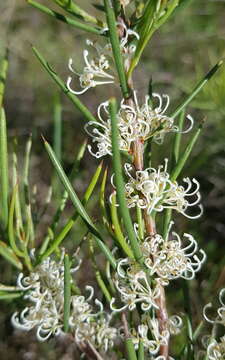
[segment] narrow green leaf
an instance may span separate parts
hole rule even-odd
[[[116,200],[116,196],[112,196],[111,199],[111,212],[112,222],[114,227],[113,231],[114,230],[116,237],[116,239],[126,255],[127,256],[130,258],[134,258],[134,256],[131,249],[123,235],[120,225],[117,212]]]
[[[64,315],[63,319],[64,325],[64,332],[68,332],[69,328],[70,307],[71,297],[71,284],[70,263],[69,256],[66,254],[65,253],[64,260]]]
[[[65,84],[52,68],[51,68],[49,64],[35,47],[32,47],[33,50],[35,55],[39,61],[48,73],[60,88],[72,102],[75,106],[84,116],[88,121],[96,121],[96,119],[91,113],[85,105],[81,102],[77,96],[71,93],[68,89]]]
[[[5,113],[3,108],[0,108],[0,162],[1,166],[0,183],[0,189],[1,193],[0,200],[0,217],[3,229],[6,229],[8,221],[8,177],[8,159],[7,138],[7,130]]]
[[[27,245],[30,241],[32,248],[34,245],[35,236],[34,231],[34,227],[32,215],[31,204],[30,197],[29,180],[29,176],[30,158],[32,142],[32,135],[30,135],[26,143],[25,157],[23,173],[23,185],[24,193],[25,205],[26,225],[26,243]]]
[[[72,186],[61,165],[58,161],[50,145],[44,139],[45,147],[55,169],[63,185],[68,193],[73,204],[78,213],[87,226],[90,232],[93,234],[96,241],[100,249],[104,254],[114,268],[116,268],[116,261],[112,254],[110,250],[104,243],[100,233],[93,223],[75,192]]]
[[[15,204],[15,208],[16,228],[16,232],[18,236],[23,232],[23,223],[21,209],[20,197],[19,195],[20,191],[18,190],[16,193]],[[13,188],[17,185],[19,189],[18,180],[19,182],[18,171],[18,164],[16,152],[17,143],[16,139],[14,139],[12,159],[12,182]]]
[[[182,133],[185,116],[185,109],[183,109],[181,113],[179,118],[178,125],[179,131],[175,133],[174,143],[173,150],[173,154],[175,165],[178,161],[180,150],[180,148]]]
[[[103,23],[99,20],[97,19],[93,16],[88,13],[79,6],[72,1],[70,0],[51,0],[68,12],[77,17],[85,21],[90,22],[96,25],[98,25],[102,27],[105,27]]]
[[[21,290],[16,286],[5,285],[1,283],[0,284],[0,291],[2,292],[6,291],[7,292],[13,292]]]
[[[128,71],[128,78],[130,78],[134,69],[137,65],[140,59],[141,55],[149,40],[154,31],[154,26],[153,28],[155,18],[156,16],[156,11],[158,0],[148,0],[145,6],[142,17],[138,24],[137,29],[136,29],[140,37],[132,60],[131,63],[130,67]]]
[[[104,0],[104,2],[106,13],[106,17],[109,30],[109,35],[111,44],[116,67],[118,74],[120,82],[121,88],[124,98],[128,98],[130,95],[130,91],[127,82],[125,70],[122,56],[121,52],[120,43],[117,30],[116,24],[116,20],[114,11],[113,6],[110,0]]]
[[[8,293],[0,292],[0,300],[13,300],[17,298],[22,297],[24,293],[22,292]]]
[[[108,171],[107,167],[104,172],[104,173],[100,189],[99,200],[101,210],[102,214],[103,222],[109,230],[110,227],[110,223],[109,225],[110,220],[108,214],[105,201],[105,192],[107,177]]]
[[[136,352],[134,346],[132,339],[133,338],[129,338],[125,339],[125,345],[128,358],[128,360],[137,360]]]
[[[125,228],[128,236],[135,259],[139,262],[143,262],[143,255],[140,249],[134,230],[133,225],[127,205],[124,192],[125,187],[122,172],[122,167],[119,147],[118,142],[119,137],[117,123],[117,106],[115,98],[111,98],[109,107],[111,119],[112,137],[112,146],[113,158],[112,156],[113,168],[115,177],[116,193],[119,205],[119,210],[124,223]]]
[[[7,50],[5,55],[0,64],[0,111],[1,111],[3,100],[4,93],[6,80],[7,73],[8,67],[8,50]]]
[[[205,76],[195,87],[192,91],[182,102],[174,111],[170,116],[173,118],[174,118],[180,114],[180,113],[192,100],[200,91],[203,87],[214,75],[222,65],[223,63],[223,61],[221,59]]]
[[[55,11],[50,9],[47,7],[43,5],[38,2],[31,0],[27,0],[28,4],[29,4],[36,8],[42,12],[52,17],[76,28],[83,30],[87,32],[93,33],[99,35],[101,34],[101,29],[96,28],[90,25],[85,24],[76,20],[72,18],[59,13]]]
[[[20,270],[22,270],[23,266],[22,264],[12,250],[12,249],[7,246],[4,242],[0,241],[0,255],[1,255],[8,261]]]
[[[47,250],[41,248],[40,253],[39,252],[40,258],[38,259],[38,263],[42,262],[42,260],[50,255],[54,252],[61,243],[72,228],[77,219],[79,215],[78,215],[77,211],[76,211],[63,228],[57,236],[52,242]],[[85,206],[86,205],[94,190],[100,175],[102,167],[102,164],[100,164],[97,169],[93,176],[89,185],[84,195],[82,202],[83,206]]]
[[[175,181],[179,175],[183,168],[190,155],[191,152],[200,134],[202,129],[202,124],[200,124],[198,128],[193,135],[190,140],[185,150],[178,161],[177,164],[173,170],[170,177],[171,181]]]
[[[18,190],[18,185],[16,185],[13,190],[12,196],[9,213],[8,232],[9,242],[11,247],[13,251],[17,256],[22,257],[24,256],[24,253],[17,247],[14,234],[14,218],[15,204],[16,194]]]
[[[139,340],[138,355],[138,360],[145,360],[144,347],[143,340]]]

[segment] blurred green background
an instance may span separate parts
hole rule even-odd
[[[5,46],[9,47],[9,70],[4,101],[8,123],[8,132],[10,140],[16,135],[18,139],[18,153],[22,156],[26,139],[32,131],[33,137],[33,148],[30,178],[32,184],[37,184],[39,205],[43,205],[51,179],[52,170],[40,138],[41,132],[49,141],[53,141],[53,106],[57,90],[55,85],[37,61],[31,50],[31,44],[36,46],[65,81],[69,73],[67,60],[72,57],[78,69],[82,67],[82,52],[87,37],[84,32],[72,28],[51,18],[28,5],[24,0],[9,0],[0,2],[0,56],[4,53]],[[198,276],[198,280],[192,282],[191,289],[194,312],[201,318],[202,305],[211,300],[221,287],[225,285],[225,257],[224,253],[225,231],[225,188],[224,183],[225,163],[225,64],[186,110],[198,121],[206,118],[203,133],[184,171],[184,176],[194,176],[201,184],[202,202],[204,206],[204,214],[200,219],[190,222],[184,219],[178,218],[180,230],[194,233],[209,259]],[[224,22],[225,0],[195,0],[175,13],[168,23],[156,34],[146,49],[141,63],[135,73],[134,80],[140,97],[144,96],[147,90],[149,79],[153,78],[153,91],[170,94],[172,111],[180,100],[216,62],[225,57],[225,27]],[[47,359],[77,359],[74,347],[57,344],[57,354],[54,350],[55,343],[52,339],[49,344],[36,344],[34,334],[22,334],[12,330],[10,323],[10,316],[17,304],[1,303],[0,322],[0,351],[2,359],[22,359],[26,360]],[[74,156],[85,137],[83,126],[84,119],[62,94],[63,116],[62,154],[64,167],[70,169]],[[81,195],[97,163],[87,152],[82,162],[79,175],[74,184],[77,192]],[[82,99],[94,113],[98,104],[105,99],[104,88],[99,87],[86,93]],[[1,261],[1,270],[0,283],[13,283],[17,277],[10,266]],[[164,147],[154,147],[157,154],[154,158],[155,163],[169,156],[167,142]],[[39,231],[37,241],[40,242],[51,215],[46,215],[42,226]],[[96,12],[89,1],[83,0],[81,5],[92,13]],[[175,282],[174,289],[167,291],[173,299],[173,291],[179,292],[180,282]],[[55,9],[53,2],[47,0],[43,3]],[[81,236],[76,229],[70,237]],[[107,97],[115,90],[109,86]],[[71,209],[69,205],[67,210],[71,215]],[[88,38],[95,39],[91,34]]]

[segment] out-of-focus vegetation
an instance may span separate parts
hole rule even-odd
[[[9,73],[6,86],[5,103],[10,139],[17,135],[19,155],[24,153],[24,143],[31,131],[33,135],[33,148],[30,177],[32,183],[37,183],[39,204],[43,204],[47,193],[51,169],[40,138],[42,132],[49,140],[53,140],[53,110],[57,89],[35,58],[31,50],[31,44],[37,46],[61,76],[66,79],[68,72],[68,58],[72,56],[78,68],[82,66],[81,55],[86,38],[84,33],[55,20],[33,8],[22,0],[9,0],[0,2],[0,56],[4,54],[5,47],[9,47]],[[205,122],[203,134],[191,159],[186,167],[187,176],[194,176],[200,181],[202,197],[205,213],[193,230],[207,254],[208,260],[197,280],[192,282],[192,291],[194,302],[194,312],[201,318],[201,304],[205,304],[207,298],[211,298],[225,282],[225,256],[223,252],[225,237],[225,190],[224,181],[225,159],[225,67],[223,65],[216,75],[192,103],[187,110],[198,120],[205,118]],[[199,0],[197,1],[187,1],[188,5],[175,12],[172,18],[153,39],[145,51],[142,65],[134,72],[140,95],[144,94],[151,77],[154,91],[168,93],[172,99],[171,111],[175,106],[179,97],[192,89],[193,85],[219,60],[225,57],[225,29],[224,24],[225,0]],[[55,340],[50,341],[50,345],[37,344],[32,335],[18,335],[11,327],[8,314],[13,312],[15,304],[5,303],[1,306],[0,319],[1,323],[0,334],[0,351],[2,359],[40,359],[67,359],[76,358],[74,348],[69,347],[65,356],[65,344],[58,344],[57,354],[53,351]],[[69,169],[76,153],[85,136],[82,117],[62,95],[63,113],[63,130],[62,156],[65,168]],[[76,188],[81,195],[84,191],[86,180],[90,178],[95,165],[90,155],[86,154],[81,164],[81,171],[75,181]],[[91,91],[83,97],[90,110],[94,111],[101,100],[106,100],[100,87]],[[11,267],[2,262],[0,282],[8,283],[13,277]],[[41,242],[42,232],[48,225],[48,216],[45,216],[39,232],[39,242]],[[83,0],[82,5],[91,12],[96,12],[90,1]],[[69,238],[81,237],[76,228]],[[186,231],[186,222],[182,219],[181,227]],[[50,4],[54,9],[54,2],[45,0],[44,4]],[[93,274],[84,274],[91,279]],[[101,97],[96,97],[97,90]],[[177,291],[180,286],[177,281]],[[201,286],[201,296],[198,290]],[[67,211],[71,213],[69,205]]]

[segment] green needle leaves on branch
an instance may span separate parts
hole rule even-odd
[[[75,208],[87,226],[89,230],[93,235],[96,242],[99,248],[110,262],[113,268],[116,268],[116,261],[112,254],[110,250],[104,243],[101,235],[91,219],[87,213],[84,207],[75,192],[72,186],[61,165],[58,161],[53,150],[46,140],[44,140],[45,147],[51,161],[63,185],[67,191],[72,202]]]
[[[109,30],[109,35],[111,44],[116,67],[118,74],[120,82],[121,88],[124,98],[128,98],[130,94],[130,91],[127,82],[126,75],[124,67],[123,59],[121,54],[120,43],[117,30],[116,21],[114,10],[114,9],[110,1],[111,0],[104,0],[105,9],[106,13],[106,17]]]
[[[72,102],[75,106],[84,116],[88,121],[96,121],[95,117],[94,117],[85,105],[81,102],[77,96],[71,93],[68,89],[65,84],[52,68],[51,68],[49,64],[35,47],[32,47],[33,50],[35,55],[44,68],[56,83],[60,88]]]
[[[28,3],[42,12],[63,22],[74,27],[94,34],[99,35],[101,34],[101,29],[98,29],[90,25],[85,24],[57,12],[53,10],[52,10],[45,6],[35,1],[31,0],[27,0]]]
[[[124,192],[124,182],[122,172],[122,167],[119,147],[118,142],[119,137],[117,123],[117,106],[115,98],[111,98],[109,107],[111,120],[112,136],[112,148],[113,158],[112,158],[116,189],[116,193],[119,205],[119,210],[124,223],[133,253],[135,258],[138,262],[142,262],[143,255],[140,249],[134,230],[133,225],[127,205]]]

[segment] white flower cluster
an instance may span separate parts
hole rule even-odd
[[[137,303],[140,303],[143,311],[147,311],[151,308],[155,309],[159,308],[156,301],[159,295],[159,284],[168,285],[169,281],[180,278],[190,280],[195,277],[195,273],[199,271],[206,258],[205,253],[201,248],[197,256],[198,247],[197,243],[192,235],[185,233],[183,236],[184,240],[182,242],[180,237],[176,232],[172,232],[172,236],[169,236],[169,231],[167,236],[164,240],[161,235],[157,234],[148,237],[140,244],[142,252],[145,266],[149,270],[148,274],[152,277],[154,274],[154,284],[149,282],[146,271],[138,264],[134,260],[127,258],[122,259],[118,261],[116,276],[114,282],[120,296],[121,301],[126,304],[117,310],[114,306],[115,301],[114,297],[111,302],[111,309],[115,311],[122,311],[127,308],[131,311],[136,308]],[[169,230],[173,223],[171,222]],[[137,235],[137,226],[135,229]]]
[[[165,113],[169,105],[169,96],[164,94],[161,96],[156,93],[152,94],[153,98],[157,98],[159,103],[157,107],[152,108],[149,102],[149,96],[145,96],[145,103],[140,107],[137,99],[136,92],[134,92],[134,102],[133,106],[124,104],[124,100],[121,101],[119,110],[117,116],[117,121],[119,132],[119,138],[118,140],[120,151],[132,152],[132,145],[137,139],[141,139],[143,142],[151,138],[158,144],[162,144],[165,134],[172,132],[179,132],[179,128],[175,126],[173,118],[166,116]],[[111,132],[111,122],[108,108],[110,103],[107,101],[100,104],[98,108],[98,117],[99,121],[89,121],[85,127],[87,132],[92,138],[94,143],[97,143],[97,151],[95,154],[89,146],[90,153],[97,158],[107,155],[112,155]],[[191,123],[189,128],[185,132],[190,131],[193,125],[193,120],[189,114],[187,117]],[[164,98],[167,102],[163,105]],[[104,110],[104,114],[102,114],[102,109]]]
[[[209,360],[221,360],[225,359],[225,335],[221,337],[220,338],[218,342],[216,339],[212,339],[211,336],[206,337],[209,339],[207,349],[207,355]],[[207,314],[208,310],[212,307],[212,303],[207,304],[204,308],[203,313],[205,319],[210,323],[215,324],[219,324],[223,326],[225,326],[225,304],[224,300],[225,292],[225,288],[220,291],[219,296],[219,300],[221,305],[217,310],[217,315],[215,319],[210,319]]]
[[[95,87],[99,85],[108,84],[114,83],[114,76],[109,71],[110,65],[109,58],[107,55],[109,51],[109,46],[107,45],[103,48],[91,41],[87,39],[86,44],[93,47],[97,51],[97,56],[89,60],[89,52],[86,48],[83,52],[83,55],[85,66],[82,73],[78,73],[72,68],[73,61],[70,57],[68,66],[71,72],[78,76],[80,84],[81,90],[76,91],[72,89],[70,85],[72,81],[72,77],[70,75],[67,80],[67,89],[74,94],[79,95],[84,93],[90,88]]]
[[[36,333],[38,341],[45,341],[52,335],[56,336],[63,333],[64,305],[64,276],[63,255],[59,262],[47,258],[39,265],[35,269],[29,276],[24,276],[24,274],[20,273],[17,281],[18,287],[22,290],[26,291],[25,298],[31,302],[30,306],[25,308],[20,314],[14,313],[12,317],[12,322],[16,329],[29,330],[36,328]],[[69,322],[70,331],[74,336],[75,341],[78,345],[82,343],[88,343],[101,351],[106,351],[112,346],[117,335],[117,330],[109,325],[112,316],[105,313],[101,302],[95,299],[95,304],[100,308],[97,313],[93,312],[93,308],[90,302],[93,299],[94,291],[92,287],[88,286],[85,288],[91,293],[86,300],[84,296],[76,295],[71,296],[71,310]],[[79,267],[70,270],[74,273]]]
[[[161,360],[164,358],[161,356],[157,356],[158,353],[161,346],[167,345],[169,340],[170,334],[177,334],[180,332],[182,325],[182,320],[179,316],[175,315],[168,319],[168,330],[163,330],[165,331],[160,332],[159,327],[159,322],[155,317],[151,318],[148,316],[142,321],[142,325],[138,325],[138,331],[132,328],[132,340],[136,349],[138,349],[140,341],[142,341],[144,348],[149,354],[151,359],[156,359]],[[170,360],[174,358],[169,357]]]
[[[64,282],[64,277],[63,256],[58,263],[48,258],[40,265],[28,276],[26,276],[22,273],[20,273],[17,280],[17,284],[20,289],[26,291],[25,298],[29,300],[32,304],[30,307],[26,307],[19,315],[17,312],[12,315],[12,322],[15,327],[24,330],[29,330],[36,328],[36,334],[39,341],[45,341],[52,335],[58,336],[61,333],[63,325]]]
[[[195,273],[199,271],[206,258],[205,252],[201,249],[199,250],[200,258],[197,254],[198,246],[196,241],[191,234],[184,233],[182,242],[180,237],[176,232],[172,232],[172,238],[168,237],[164,240],[161,235],[157,234],[147,238],[142,242],[141,247],[143,254],[146,267],[150,270],[150,274],[158,276],[163,284],[166,285],[172,280],[179,278],[183,278],[187,280],[191,280],[195,277]]]
[[[114,308],[115,298],[112,299],[110,306],[113,311],[122,311],[128,308],[129,312],[130,311],[134,310],[139,303],[143,311],[147,311],[152,308],[158,308],[156,300],[159,296],[159,289],[157,285],[151,287],[147,278],[147,274],[135,261],[131,259],[126,258],[122,259],[118,262],[117,269],[116,278],[114,282],[117,289],[120,295],[121,301],[126,304],[120,308]]]
[[[146,208],[149,215],[153,211],[160,212],[167,208],[175,210],[187,217],[192,219],[200,217],[202,213],[202,206],[198,205],[200,209],[200,213],[194,216],[187,214],[187,210],[200,202],[199,183],[195,178],[191,181],[188,177],[182,180],[187,184],[186,188],[175,181],[171,181],[169,173],[167,171],[167,166],[168,160],[165,158],[165,165],[160,165],[158,169],[152,168],[148,168],[142,171],[136,171],[134,178],[131,173],[133,169],[132,165],[128,163],[125,164],[125,172],[128,178],[128,181],[125,186],[125,193],[127,204],[129,208],[137,206],[140,208]],[[188,198],[193,197],[194,195],[196,198],[193,202],[189,201]],[[194,183],[195,189],[191,189]]]
[[[83,72],[79,73],[73,69],[73,61],[70,57],[68,65],[70,71],[74,74],[78,76],[80,84],[81,90],[75,90],[71,88],[72,77],[70,75],[67,80],[67,87],[69,91],[76,95],[80,95],[84,93],[89,89],[95,87],[99,85],[108,84],[112,84],[115,80],[114,76],[113,71],[110,70],[110,66],[112,63],[112,51],[111,44],[107,44],[103,47],[99,44],[88,39],[87,38],[86,44],[93,47],[96,53],[96,56],[90,58],[89,52],[86,48],[83,52],[83,56],[85,65],[83,69]],[[133,36],[137,39],[139,38],[138,34],[130,29],[127,28],[125,24],[121,22],[122,23],[117,24],[122,28],[123,32],[123,36],[120,41],[121,52],[124,57],[125,64],[133,54],[136,48],[133,44],[129,46],[129,37]],[[108,31],[108,29],[104,29],[103,32]]]

